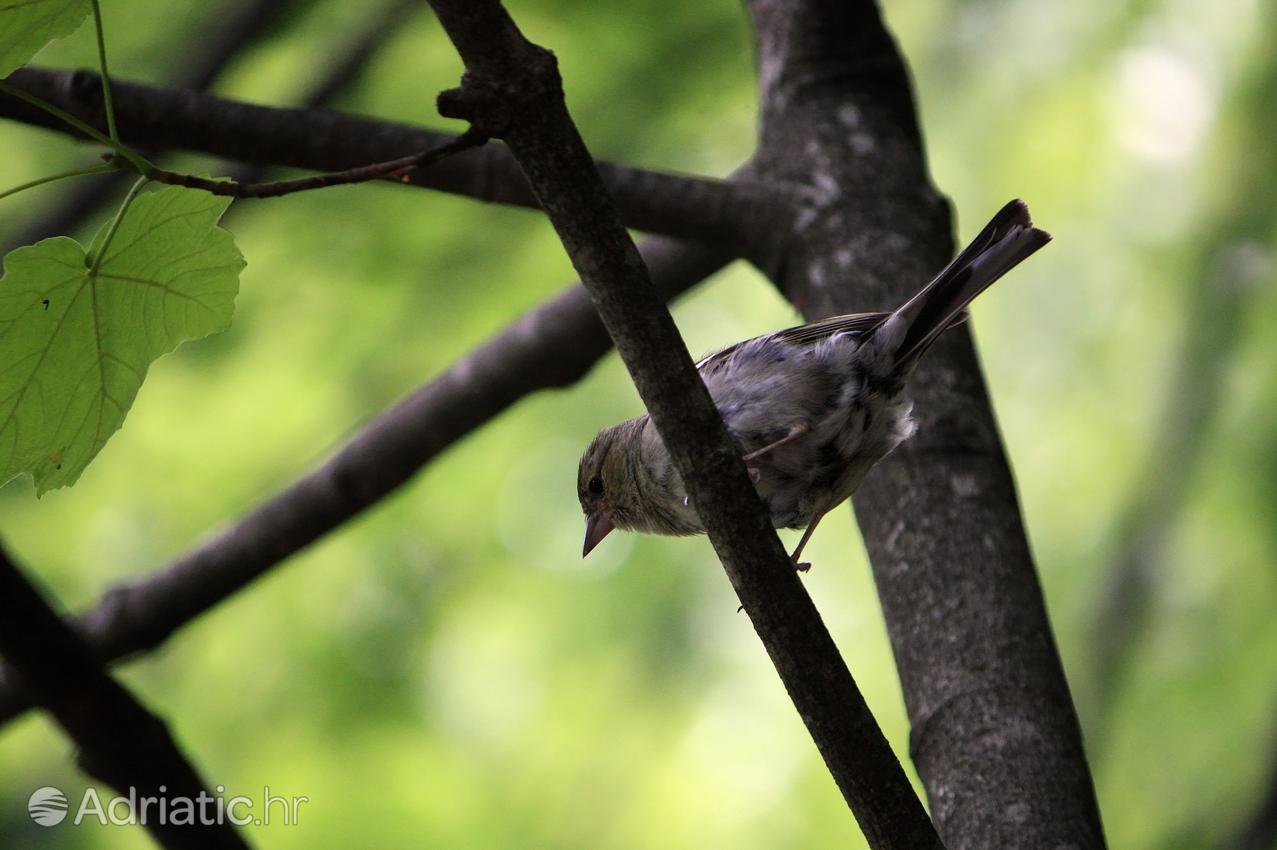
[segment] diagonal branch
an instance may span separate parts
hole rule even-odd
[[[940,848],[940,841],[790,562],[749,480],[744,465],[666,309],[657,298],[641,260],[565,107],[556,61],[550,52],[526,40],[496,0],[431,0],[437,15],[467,66],[461,87],[439,96],[442,114],[468,119],[480,132],[503,138],[525,172],[590,295],[675,463],[728,575],[801,716],[873,848]]]
[[[112,79],[113,98],[122,140],[127,144],[156,149],[190,150],[249,163],[279,165],[322,171],[339,171],[407,156],[448,143],[455,135],[327,110],[262,107],[198,92],[159,88]],[[740,246],[764,239],[782,222],[789,220],[809,197],[792,185],[764,183],[743,179],[729,181],[639,169],[612,163],[598,163],[607,187],[616,197],[626,225],[642,231],[696,241]],[[516,163],[502,146],[492,145],[452,159],[447,167],[414,174],[410,184],[490,201],[535,208],[538,204]],[[27,67],[15,71],[6,81],[96,127],[102,125],[101,93],[97,75],[87,72],[56,72]],[[0,96],[0,116],[67,133],[67,128],[54,118],[13,98]]]
[[[52,609],[0,547],[0,651],[20,678],[26,692],[48,711],[77,746],[79,763],[85,772],[125,794],[162,801],[164,811],[181,811],[173,802],[215,799],[179,748],[161,719],[145,708],[127,689],[105,673],[83,642]],[[158,843],[167,848],[248,848],[230,823],[196,817],[190,825],[175,824],[151,814],[142,821]]]
[[[112,661],[156,648],[175,631],[338,526],[386,497],[451,445],[535,391],[568,385],[580,379],[610,348],[610,342],[582,287],[574,286],[526,314],[364,427],[326,463],[270,498],[248,514],[155,573],[109,590],[94,608],[74,619],[75,627],[100,661]],[[672,299],[731,261],[729,255],[653,237],[644,243],[643,252],[661,298]],[[14,681],[11,670],[0,668],[0,723],[30,707],[29,698]]]

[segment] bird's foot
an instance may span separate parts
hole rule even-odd
[[[805,573],[809,571],[812,565],[810,562],[793,562],[795,570],[802,573]]]

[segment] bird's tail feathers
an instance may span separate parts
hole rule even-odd
[[[971,301],[1011,269],[1050,241],[1050,234],[1033,226],[1027,206],[1018,199],[1006,204],[972,242],[924,288],[893,314],[886,324],[904,328],[894,361],[897,369],[907,373],[941,333],[966,318],[964,310]]]

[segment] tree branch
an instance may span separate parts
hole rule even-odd
[[[1098,848],[1104,845],[1098,809],[1075,715],[1021,520],[1015,489],[967,325],[943,336],[910,382],[920,431],[873,472],[853,500],[874,572],[913,730],[911,748],[941,835],[952,848]],[[764,257],[766,271],[808,318],[897,306],[939,269],[953,252],[948,206],[930,182],[906,67],[872,0],[750,0],[758,41],[763,123],[755,166],[765,177],[828,187],[825,205]]]
[[[76,617],[73,624],[100,662],[113,661],[155,648],[178,629],[302,549],[393,492],[448,447],[535,391],[569,385],[580,379],[611,348],[609,340],[582,287],[574,286],[529,312],[364,427],[329,460],[170,564],[143,578],[110,589],[92,609]],[[670,300],[731,261],[727,254],[654,237],[642,245],[660,297]],[[0,667],[0,723],[16,716],[31,705],[8,670]]]
[[[279,197],[300,192],[385,179],[406,183],[411,181],[416,170],[427,168],[453,155],[485,144],[489,140],[480,133],[468,131],[437,147],[404,157],[336,172],[330,172],[297,179],[257,183],[234,180],[216,180],[154,168],[147,171],[145,175],[148,179],[162,183],[196,189],[220,196],[261,199]]]
[[[582,279],[678,469],[732,583],[799,712],[873,848],[941,847],[929,820],[797,576],[749,480],[745,467],[666,309],[661,304],[565,106],[556,61],[550,52],[527,41],[499,3],[488,0],[432,0],[432,5],[467,67],[461,87],[440,95],[440,113],[469,120],[480,132],[504,139],[523,170]]]
[[[179,797],[190,801],[203,813],[205,804],[193,802],[214,799],[207,786],[177,746],[162,720],[144,707],[129,691],[104,672],[82,641],[51,608],[0,547],[0,651],[20,678],[25,691],[48,711],[78,747],[78,762],[86,773],[126,794],[133,789],[136,797],[164,800],[168,812]],[[191,825],[176,825],[150,811],[144,825],[160,845],[167,848],[245,848],[249,847],[229,822],[203,822],[199,816]]]
[[[339,171],[410,155],[453,141],[454,135],[332,111],[263,107],[192,91],[179,91],[113,80],[113,94],[121,138],[127,144],[156,149],[192,150],[244,162],[296,167],[320,171]],[[626,225],[650,233],[731,246],[747,245],[762,240],[811,200],[795,187],[741,179],[729,181],[638,169],[611,163],[598,163],[610,191],[617,197]],[[413,185],[511,205],[537,208],[537,202],[516,164],[502,146],[492,145],[452,159],[448,167],[414,175]],[[62,109],[96,128],[103,124],[99,78],[91,72],[58,72],[26,67],[7,77],[11,84]],[[0,116],[64,132],[69,130],[54,118],[12,98],[0,96]]]

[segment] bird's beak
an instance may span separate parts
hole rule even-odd
[[[615,528],[610,516],[606,511],[600,510],[588,515],[586,519],[586,526],[583,549],[583,557],[587,556],[598,544],[605,537]]]

